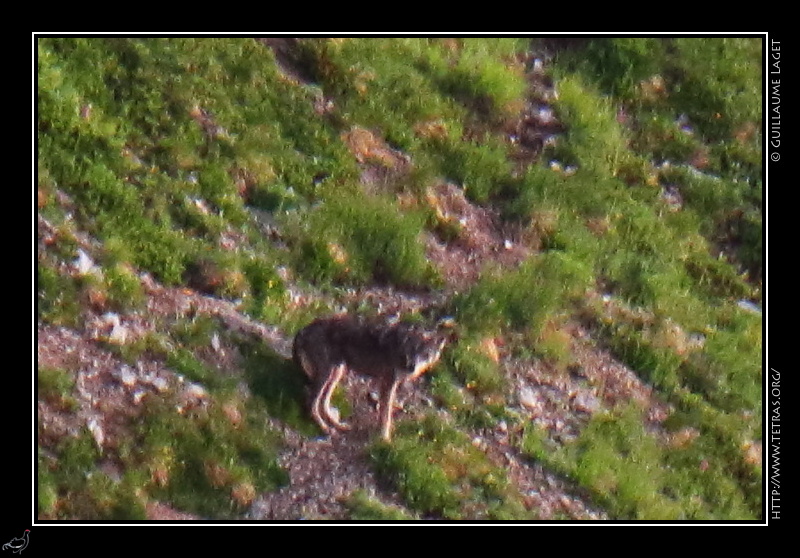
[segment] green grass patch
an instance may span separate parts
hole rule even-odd
[[[80,311],[79,288],[75,281],[70,277],[63,275],[52,267],[40,264],[37,268],[37,318],[57,325],[73,326],[77,324]]]
[[[423,515],[451,519],[528,519],[531,515],[524,507],[520,496],[509,482],[504,470],[494,465],[483,452],[471,444],[468,437],[433,416],[429,416],[418,426],[400,425],[392,444],[380,443],[372,448],[372,456],[378,471],[396,486],[409,508]]]
[[[517,270],[498,275],[485,275],[475,287],[455,300],[454,305],[458,320],[468,331],[489,332],[506,327],[530,331],[533,336],[538,335],[547,319],[570,300],[572,296],[582,293],[590,276],[589,271],[581,262],[572,258],[566,252],[555,251],[542,254],[527,261]]]
[[[596,415],[576,440],[562,447],[552,447],[543,434],[532,427],[527,430],[523,442],[523,449],[536,459],[551,465],[590,491],[595,499],[616,519],[630,520],[637,519],[661,520],[756,519],[760,509],[754,505],[749,481],[744,485],[720,470],[728,460],[714,433],[698,430],[688,435],[678,434],[665,441],[644,430],[639,412],[632,408],[612,415]]]
[[[478,339],[462,339],[447,353],[450,364],[460,382],[469,390],[478,395],[489,395],[502,393],[504,389],[505,379],[497,362],[491,359],[480,346]]]
[[[307,411],[307,380],[303,372],[290,360],[286,360],[264,347],[262,343],[246,341],[239,345],[245,359],[246,379],[253,394],[263,402],[268,413],[308,435],[316,434],[318,430]]]
[[[416,517],[400,507],[385,504],[372,497],[362,490],[358,490],[349,496],[345,503],[348,509],[349,519],[364,521],[397,521],[418,519]]]
[[[616,119],[612,103],[579,78],[571,76],[565,76],[560,80],[558,105],[560,114],[568,128],[566,143],[574,161],[582,169],[601,176],[616,176],[627,154],[627,142],[626,133]]]
[[[46,368],[37,368],[37,398],[47,402],[59,410],[70,411],[77,409],[77,403],[72,396],[75,382],[71,374],[61,369],[44,367]]]
[[[274,460],[276,437],[264,426],[262,412],[243,413],[245,424],[237,424],[217,405],[201,410],[189,416],[182,416],[169,409],[163,409],[156,405],[150,411],[138,433],[140,466],[149,473],[151,490],[155,496],[166,498],[179,508],[208,517],[228,517],[245,509],[260,491],[274,488],[287,482],[285,474]]]
[[[303,224],[299,266],[309,278],[319,281],[334,281],[348,283],[360,283],[370,281],[393,284],[406,287],[420,287],[429,285],[436,281],[436,276],[425,256],[419,237],[423,222],[421,215],[401,213],[390,200],[343,193],[331,197],[308,215]]]
[[[54,461],[39,454],[37,483],[38,487],[37,512],[38,516],[46,519],[121,520],[145,519],[144,507],[145,501],[138,489],[139,476],[134,472],[129,472],[120,478],[115,478],[97,469],[100,453],[88,431],[83,431],[76,437],[68,437],[61,441],[57,449],[58,460]]]
[[[38,480],[39,486],[38,515],[46,519],[123,520],[145,519],[145,504],[151,500],[167,502],[179,509],[207,517],[232,517],[246,509],[260,491],[273,489],[286,483],[286,476],[274,459],[279,438],[266,427],[264,409],[254,400],[230,399],[227,403],[215,402],[183,412],[176,410],[175,401],[146,398],[143,403],[143,412],[129,437],[120,440],[118,444],[100,451],[88,430],[75,437],[65,437],[47,458],[40,451]],[[48,373],[42,383],[46,386],[52,384],[54,374]]]

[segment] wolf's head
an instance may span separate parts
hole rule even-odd
[[[405,361],[405,372],[410,379],[418,377],[436,364],[447,341],[447,338],[437,333],[433,333],[410,327],[401,332]]]

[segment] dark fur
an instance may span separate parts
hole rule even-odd
[[[444,341],[442,337],[428,332],[415,325],[404,323],[388,323],[384,321],[346,316],[336,316],[315,321],[299,332],[295,338],[293,348],[294,360],[312,382],[313,390],[312,415],[323,430],[330,432],[330,423],[341,429],[348,428],[331,415],[330,397],[337,384],[348,371],[380,379],[381,383],[381,413],[384,438],[388,440],[391,434],[391,415],[396,389],[400,383],[415,378],[423,373],[437,362]]]

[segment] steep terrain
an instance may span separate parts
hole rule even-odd
[[[760,115],[746,109],[759,94],[758,39],[583,39],[67,39],[38,39],[37,323],[38,519],[79,519],[447,519],[759,519],[761,511],[761,220]],[[289,358],[293,334],[315,317],[341,311],[399,316],[429,324],[446,315],[455,321],[455,337],[435,371],[401,392],[393,444],[377,442],[376,384],[349,377],[334,401],[355,428],[324,438],[307,415],[304,379]],[[702,87],[693,81],[710,56],[721,69]]]

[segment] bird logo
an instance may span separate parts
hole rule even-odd
[[[20,553],[27,547],[29,540],[29,534],[30,530],[26,529],[22,537],[20,538],[14,538],[10,541],[2,546],[3,550],[10,550],[16,553]]]

